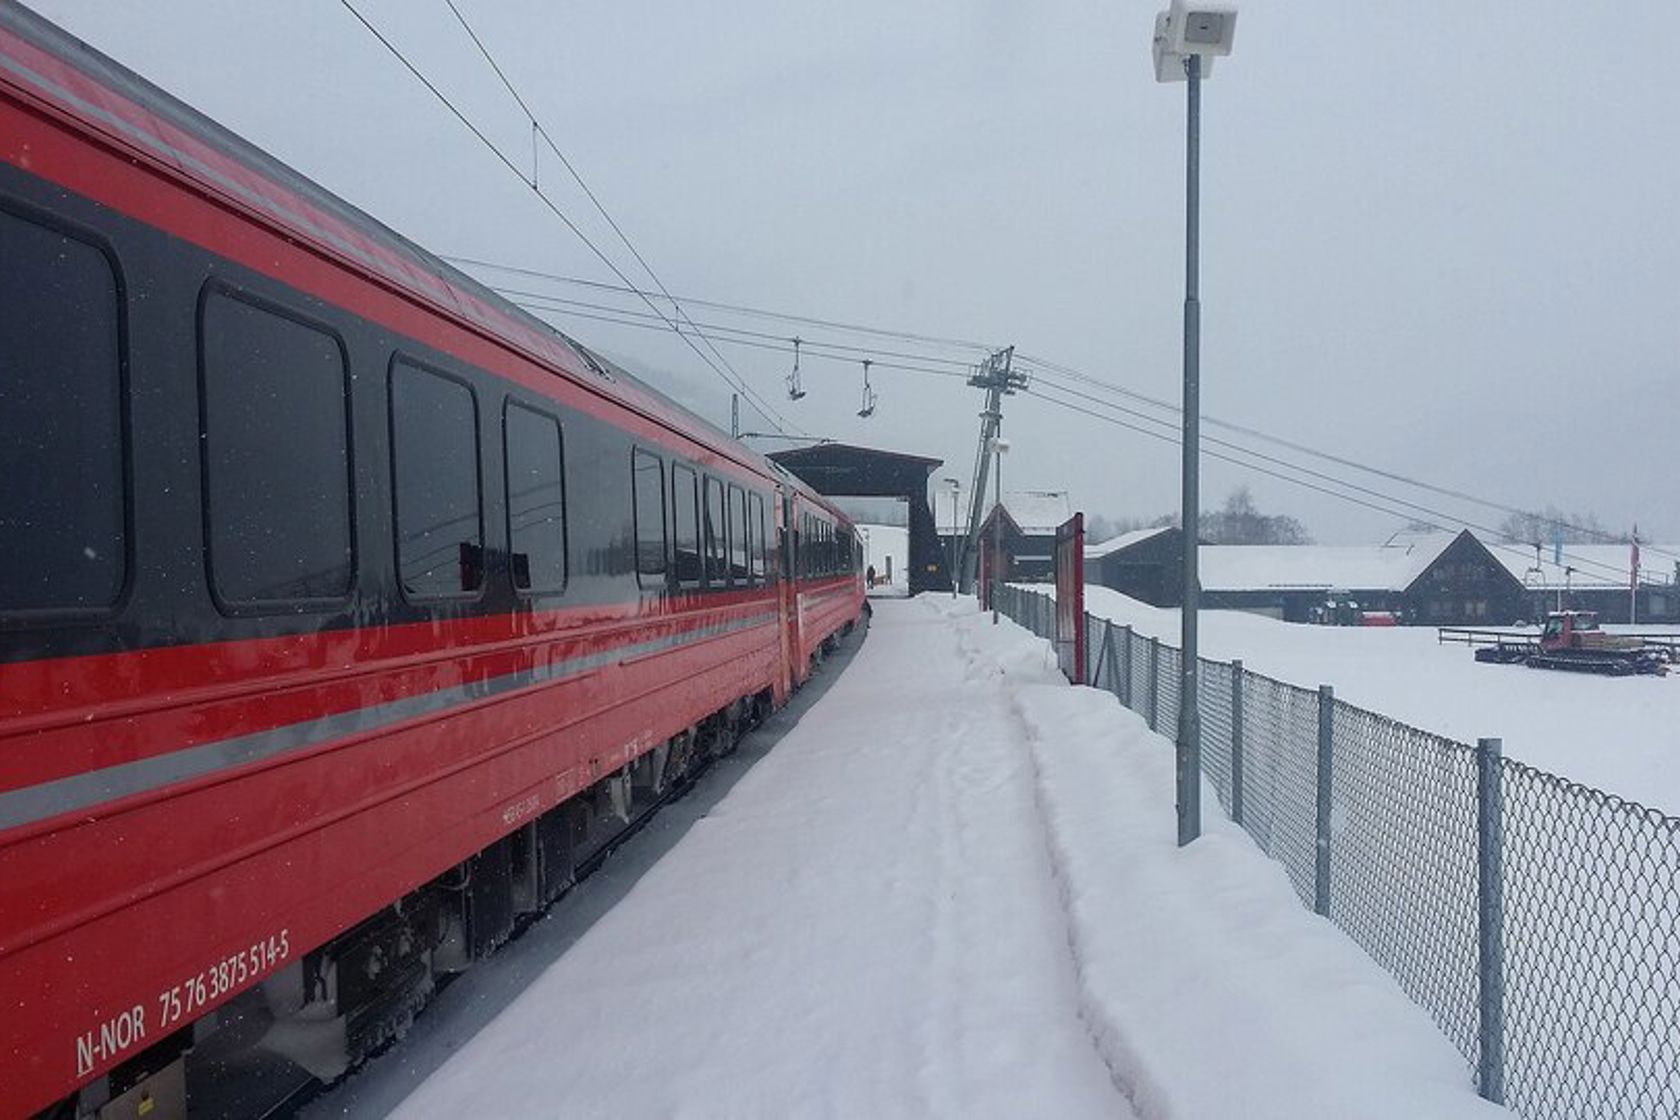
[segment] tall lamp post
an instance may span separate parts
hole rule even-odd
[[[952,598],[957,598],[959,581],[957,571],[959,561],[958,522],[961,508],[960,495],[961,486],[959,477],[946,476],[944,480],[953,493],[952,503],[953,515],[951,524],[950,547],[950,566],[949,573],[952,584]]]
[[[1184,536],[1182,577],[1180,706],[1176,746],[1177,838],[1181,847],[1200,835],[1200,735],[1197,628],[1199,604],[1198,552],[1199,506],[1199,353],[1200,331],[1199,276],[1199,155],[1201,79],[1211,71],[1213,58],[1230,54],[1237,11],[1226,4],[1173,0],[1170,8],[1156,16],[1152,47],[1157,82],[1187,81],[1188,96],[1186,162],[1186,262],[1183,330],[1182,531]]]
[[[994,457],[994,500],[993,523],[993,547],[991,569],[992,584],[990,591],[993,625],[997,624],[999,619],[998,602],[998,592],[1001,587],[1003,559],[1001,544],[1002,507],[1001,502],[1001,463],[1003,455],[1008,452],[1010,445],[1006,438],[997,435],[991,442]]]

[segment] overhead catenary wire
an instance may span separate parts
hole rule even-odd
[[[589,249],[591,253],[629,288],[639,290],[618,265],[607,256],[539,185],[534,174],[529,177],[386,36],[363,15],[350,0],[340,0],[340,4],[417,80],[511,173],[521,180],[551,213]],[[735,391],[740,393],[764,419],[777,428],[789,427],[787,420],[760,398],[738,373],[726,373],[724,367],[699,347],[680,326],[662,311],[654,300],[644,295],[644,300],[706,365]]]
[[[643,318],[626,318],[623,309],[605,308],[586,310],[549,306],[540,301],[515,299],[516,305],[536,313],[557,315],[647,330],[663,330],[660,326]],[[792,353],[792,340],[760,332],[749,332],[749,337],[728,337],[725,333],[737,329],[722,327],[713,337],[714,341],[736,346],[788,354]],[[967,381],[968,373],[961,369],[942,369],[901,362],[872,359],[872,369],[887,369],[925,374]],[[813,358],[849,364],[859,361],[856,354],[827,353],[828,344],[801,339],[801,353],[804,358]],[[703,324],[700,329],[712,329]]]
[[[696,330],[778,341],[798,350],[799,346],[816,345],[828,350],[878,357],[900,358],[925,363],[951,366],[955,369],[970,370],[974,366],[971,361],[822,340],[815,341],[718,323],[692,323]],[[529,309],[536,307],[560,311],[570,308],[623,315],[633,319],[653,319],[657,317],[647,312],[561,297],[522,289],[491,286],[492,290]]]
[[[559,160],[618,238],[672,306],[677,318],[692,323],[681,303],[672,297],[665,284],[574,166],[467,20],[454,0],[444,0],[456,19],[531,124],[534,138],[539,137]],[[743,395],[753,396],[746,386],[745,380],[708,338],[701,338],[716,357],[740,382]],[[760,397],[753,405],[762,412],[769,404]],[[537,168],[534,154],[532,184],[536,186]],[[764,417],[769,420],[778,415],[772,412]]]
[[[692,306],[732,312],[746,316],[827,328],[832,330],[894,338],[906,341],[991,353],[997,346],[973,340],[913,332],[847,322],[840,320],[777,311],[689,296],[671,297]],[[640,296],[645,294],[633,286],[622,286],[470,257],[444,255],[444,259],[454,264],[493,270],[566,284]],[[964,359],[972,365],[973,359]]]

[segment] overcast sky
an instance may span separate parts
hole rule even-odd
[[[1680,539],[1680,218],[1680,68],[1668,57],[1680,37],[1680,4],[1489,0],[1255,0],[1242,4],[1235,50],[1205,85],[1203,139],[1203,403],[1207,414],[1504,504],[1595,512],[1611,528]],[[579,171],[674,293],[931,335],[1007,345],[1153,397],[1178,399],[1183,268],[1184,87],[1155,84],[1148,51],[1156,0],[1089,2],[622,3],[456,0]],[[610,283],[616,278],[333,0],[268,3],[35,1],[36,9],[431,249]],[[877,414],[859,420],[860,365],[807,360],[805,400],[785,399],[786,355],[720,344],[736,370],[806,433],[940,457],[968,485],[982,397],[958,379],[877,368]],[[1071,490],[1077,507],[1111,516],[1147,516],[1177,507],[1177,448],[1026,396],[1007,402],[1005,486]],[[528,123],[440,0],[358,0],[358,6],[513,158],[530,162]],[[1324,542],[1381,541],[1401,521],[1215,461],[1205,464],[1206,507],[1245,481],[1264,511],[1295,514]],[[553,321],[585,342],[666,375],[727,425],[727,388],[672,335],[559,316]],[[953,360],[975,352],[690,309],[695,320]],[[557,204],[639,284],[648,281],[551,156],[538,169]],[[1494,525],[1502,514],[1318,461],[1312,468],[1472,521]],[[601,304],[590,290],[506,277],[518,286]],[[744,428],[769,427],[744,408]]]

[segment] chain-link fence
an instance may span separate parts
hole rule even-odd
[[[1199,663],[1202,765],[1226,813],[1284,868],[1304,904],[1327,916],[1385,967],[1467,1057],[1482,1094],[1532,1118],[1680,1117],[1680,820],[1501,757],[1498,739],[1462,744],[1336,700],[1330,687],[1309,690],[1205,658]],[[1181,678],[1178,649],[1087,613],[1088,684],[1112,693],[1169,739],[1176,728]],[[1000,611],[1052,641],[1055,619],[1047,594],[1005,586],[997,596]]]

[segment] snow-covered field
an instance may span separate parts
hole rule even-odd
[[[1174,846],[1172,751],[1110,695],[1063,684],[1046,645],[1007,621],[995,627],[966,600],[877,601],[874,628],[849,669],[794,729],[558,960],[404,1101],[402,1116],[849,1116],[1440,1117],[1501,1114],[1475,1097],[1462,1058],[1384,972],[1332,926],[1302,909],[1284,875],[1237,828],[1214,816],[1203,840],[1183,851]]]
[[[1506,756],[1671,814],[1680,814],[1680,674],[1618,678],[1476,663],[1465,645],[1440,644],[1434,627],[1367,628],[1306,626],[1235,611],[1202,611],[1198,638],[1202,656],[1219,662],[1242,658],[1247,669],[1304,687],[1331,684],[1341,700],[1470,744],[1480,737],[1501,737]],[[1106,588],[1087,586],[1087,611],[1178,646],[1179,612],[1149,606]]]

